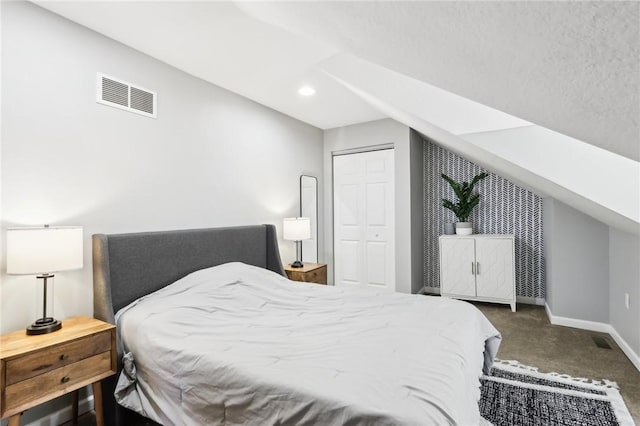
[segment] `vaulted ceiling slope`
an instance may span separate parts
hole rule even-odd
[[[640,2],[486,2],[460,1],[391,2],[261,2],[239,3],[243,10],[262,20],[332,46],[337,49],[531,122],[551,129],[640,162]]]
[[[631,233],[640,234],[640,163],[625,157],[585,143],[540,126],[529,124],[521,125],[505,114],[462,98],[452,101],[437,91],[442,91],[425,83],[352,56],[339,55],[325,61],[323,67],[329,75],[390,117],[417,130],[430,139],[472,161],[542,195],[558,199],[603,222]],[[434,96],[445,99],[441,106],[461,112],[460,119],[467,127],[454,122],[432,110],[428,100]],[[466,119],[465,112],[482,115],[485,122],[492,123],[493,129],[480,129],[482,124]],[[507,125],[501,128],[495,124]]]
[[[390,117],[421,131],[424,135],[475,162],[541,194],[560,199],[606,223],[637,234],[640,230],[640,2],[185,2],[44,2],[37,4],[187,72],[323,129]],[[295,91],[303,84],[313,84],[318,92],[313,98],[301,98]]]
[[[382,114],[325,76],[316,64],[340,52],[332,46],[293,34],[285,30],[247,15],[233,2],[209,1],[36,1],[38,5],[195,76],[317,127],[325,129],[384,118]],[[310,85],[316,88],[316,95],[311,98],[300,97],[296,91],[303,85]],[[116,63],[114,69],[102,71],[126,80],[127,76],[119,75]],[[144,80],[131,82],[153,90]]]

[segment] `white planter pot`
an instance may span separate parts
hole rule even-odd
[[[473,233],[472,222],[457,222],[456,225],[456,234],[459,235],[472,235]]]

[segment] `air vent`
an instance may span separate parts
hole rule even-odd
[[[612,349],[612,348],[608,341],[604,337],[592,335],[592,339],[596,345],[598,347],[604,349]]]
[[[128,111],[154,118],[157,117],[156,105],[157,97],[156,93],[101,73],[97,73],[97,102],[102,104],[111,106]]]

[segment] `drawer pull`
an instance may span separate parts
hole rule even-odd
[[[70,381],[70,377],[68,376],[64,376],[63,378],[62,376],[61,383],[66,383]]]
[[[67,360],[69,357],[69,355],[68,354],[61,354],[60,356],[60,360],[65,361],[63,360]]]

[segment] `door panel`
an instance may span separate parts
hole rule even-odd
[[[359,199],[358,192],[360,187],[356,184],[343,184],[340,189],[341,197],[341,203],[336,207],[340,209],[342,225],[359,225],[359,212],[358,205]]]
[[[368,183],[366,186],[366,198],[367,220],[367,225],[372,226],[385,226],[386,222],[385,212],[386,196],[385,192],[386,188],[386,184],[383,182],[379,183]]]
[[[368,261],[367,270],[367,280],[369,285],[373,286],[382,287],[386,287],[386,257],[387,247],[385,242],[373,242],[369,241],[367,244],[367,257]]]
[[[384,173],[386,169],[385,159],[377,157],[378,158],[374,157],[367,160],[366,169],[367,174],[376,173]],[[363,153],[366,154],[368,153]]]
[[[361,280],[360,273],[360,265],[361,261],[360,248],[361,243],[358,241],[348,241],[344,240],[340,242],[340,251],[342,255],[339,262],[336,262],[336,276],[340,276],[341,278],[340,284],[359,285]]]
[[[483,297],[487,297],[499,299],[513,299],[514,264],[512,239],[478,239],[476,242],[476,256],[477,268],[476,275],[477,295]]]
[[[352,284],[357,280],[359,285],[395,290],[394,197],[394,153],[392,149],[337,156],[333,156],[334,202],[334,241],[335,285]],[[358,241],[357,257],[352,244]],[[358,268],[358,273],[348,268]],[[348,261],[350,266],[345,266]]]
[[[474,263],[475,259],[475,248],[474,239],[457,237],[455,238],[440,239],[441,283],[441,290],[443,294],[458,296],[476,296],[475,267]]]

